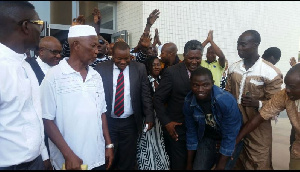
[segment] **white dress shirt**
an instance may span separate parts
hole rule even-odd
[[[106,112],[106,104],[104,90],[101,75],[91,67],[88,67],[88,73],[85,82],[79,72],[75,71],[67,62],[66,59],[62,59],[59,64],[51,68],[48,72],[41,84],[41,100],[42,104],[43,118],[54,121],[67,144],[76,155],[83,160],[83,164],[87,164],[89,170],[95,167],[105,164],[105,142],[102,129],[102,124],[101,115]],[[50,159],[56,170],[62,169],[62,164],[65,163],[65,159],[60,151],[53,142],[49,138]]]
[[[111,117],[116,118],[126,118],[133,114],[134,114],[132,107],[130,92],[130,88],[129,71],[129,66],[127,65],[123,72],[124,80],[124,113],[119,117],[117,117],[114,113],[115,98],[117,82],[118,77],[120,73],[120,69],[114,64],[113,65],[113,97],[112,106]]]
[[[40,57],[36,57],[38,58],[36,60],[38,64],[42,70],[44,74],[45,76],[48,71],[52,66],[49,65],[41,60]]]
[[[44,144],[44,128],[42,118],[39,89],[39,85],[35,75],[30,65],[24,60],[26,56],[23,54],[18,54],[6,46],[0,43],[0,119],[0,167],[6,167],[32,161],[39,156],[43,152],[42,156],[44,160],[48,158],[47,150]]]

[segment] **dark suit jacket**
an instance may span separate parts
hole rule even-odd
[[[152,99],[150,93],[149,81],[147,75],[145,65],[141,63],[135,61],[131,61],[129,65],[129,69],[130,91],[131,101],[135,119],[137,125],[138,133],[141,134],[143,127],[143,116],[145,116],[146,122],[154,122],[154,115],[153,104]],[[110,123],[112,107],[113,93],[113,66],[114,62],[112,60],[97,64],[95,70],[101,75],[103,82],[104,89],[106,102],[107,106],[107,111],[106,113],[108,122],[108,126],[110,127]]]
[[[191,90],[190,85],[190,81],[188,76],[187,69],[183,61],[182,62],[167,68],[162,74],[162,78],[159,85],[154,94],[154,99],[153,101],[156,113],[157,116],[163,127],[167,124],[172,121],[183,123],[181,126],[176,126],[176,131],[179,136],[179,139],[185,139],[185,132],[186,130],[185,125],[185,121],[183,111],[184,100],[189,91]]]

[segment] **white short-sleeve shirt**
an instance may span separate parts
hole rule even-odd
[[[33,160],[44,152],[45,157],[43,159],[48,159],[47,151],[44,144],[44,128],[42,118],[39,89],[39,85],[35,75],[30,65],[24,60],[25,58],[24,54],[18,54],[3,44],[0,43],[0,167],[7,167],[20,164],[25,162],[29,162]]]
[[[88,73],[85,82],[83,82],[82,76],[69,65],[66,59],[64,59],[58,64],[50,69],[41,84],[41,97],[43,118],[54,121],[67,144],[76,155],[83,160],[83,164],[87,164],[89,170],[95,167],[105,164],[105,142],[102,129],[102,124],[101,115],[106,112],[106,104],[104,90],[101,76],[92,67],[88,67]],[[66,162],[62,154],[53,142],[49,138],[50,159],[52,163],[57,170],[62,168],[62,164]]]
[[[42,61],[40,57],[37,57],[36,62],[37,60],[37,62],[44,74],[45,75],[46,75],[48,71],[52,66],[51,66],[46,63]]]

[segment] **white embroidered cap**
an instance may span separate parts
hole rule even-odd
[[[69,28],[68,38],[74,37],[91,36],[97,36],[97,34],[94,27],[87,25],[74,25]]]

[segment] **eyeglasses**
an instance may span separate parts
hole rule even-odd
[[[105,44],[105,41],[101,39],[100,38],[99,42],[101,45]]]
[[[44,29],[44,21],[42,20],[35,20],[25,19],[20,21],[19,20],[18,25],[22,25],[24,21],[26,21],[30,23],[39,25],[40,27],[40,29],[41,33]]]
[[[56,56],[59,55],[57,54],[62,55],[62,51],[57,50],[53,50],[43,47],[39,48],[41,49],[45,49],[49,51],[54,55]]]

